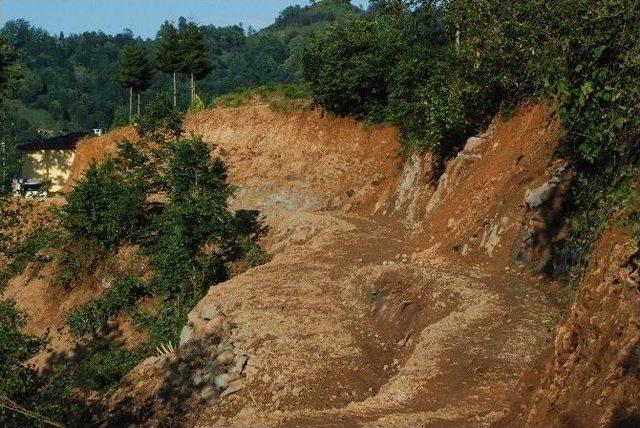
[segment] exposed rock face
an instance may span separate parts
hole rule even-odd
[[[627,235],[614,229],[603,237],[593,255],[586,274],[574,302],[565,318],[558,327],[555,338],[539,368],[530,375],[529,386],[521,405],[516,408],[514,418],[507,421],[507,426],[570,426],[581,427],[640,426],[640,254],[632,252]]]

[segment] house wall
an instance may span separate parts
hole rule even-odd
[[[70,170],[75,157],[75,150],[38,150],[36,151],[30,151],[23,153],[22,177],[26,179],[37,179],[42,180],[45,184],[49,183],[48,192],[61,192],[70,174]]]

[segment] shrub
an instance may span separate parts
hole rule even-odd
[[[194,98],[189,107],[188,111],[192,113],[201,111],[205,109],[205,106],[203,101],[199,95],[195,94]]]
[[[129,277],[122,277],[117,280],[112,287],[98,300],[76,307],[67,317],[66,322],[74,336],[79,337],[89,333],[96,334],[104,331],[107,325],[108,320],[122,311],[135,305],[136,302],[146,295],[147,289],[145,285],[137,278]]]
[[[31,233],[21,242],[15,245],[8,246],[4,254],[12,260],[4,268],[0,269],[0,287],[6,281],[11,278],[22,273],[30,262],[37,262],[42,263],[50,260],[50,257],[43,254],[43,250],[55,247],[59,242],[59,231],[45,229],[35,231]]]
[[[175,138],[179,137],[183,132],[182,126],[183,114],[176,109],[173,105],[172,96],[167,93],[160,93],[148,104],[143,115],[137,120],[136,129],[140,136],[157,140],[162,139],[162,135],[165,134]]]
[[[67,419],[78,413],[80,409],[76,400],[71,397],[71,383],[69,377],[56,369],[48,378],[39,375],[37,371],[26,365],[26,361],[41,351],[47,342],[47,337],[37,337],[20,332],[26,326],[26,315],[16,307],[14,302],[0,299],[0,357],[0,397],[4,397],[19,404],[29,410],[57,422]],[[34,420],[0,405],[0,426],[11,428],[16,427],[34,426]]]
[[[305,79],[310,83],[314,99],[321,105],[331,111],[341,115],[352,114],[360,118],[383,120],[388,98],[388,79],[404,48],[401,35],[403,16],[382,15],[374,19],[355,19],[340,26],[331,27],[327,30],[314,35],[304,53],[303,66]]]
[[[146,344],[147,352],[155,352],[156,347],[167,343],[177,344],[182,329],[187,322],[187,315],[202,296],[191,295],[183,293],[162,301],[160,305],[154,313],[147,313],[140,311],[135,312],[133,315],[134,322],[137,327],[147,332],[150,341]]]
[[[259,245],[252,241],[248,241],[243,247],[243,259],[245,268],[249,269],[268,263],[271,259],[271,255],[264,249]]]
[[[108,159],[103,165],[91,164],[87,170],[84,178],[79,181],[73,191],[66,197],[67,203],[62,209],[63,218],[62,223],[74,236],[78,238],[95,240],[107,248],[114,248],[128,239],[133,238],[143,222],[144,208],[146,197],[146,188],[138,182],[128,182],[122,179],[113,159]]]
[[[94,272],[99,263],[104,257],[107,252],[104,246],[100,243],[93,240],[82,238],[78,238],[74,241],[68,241],[63,244],[58,253],[56,259],[57,266],[53,279],[53,283],[58,286],[68,289],[73,288],[85,276]]]
[[[97,351],[78,367],[76,371],[76,375],[80,383],[86,388],[100,392],[105,392],[112,387],[121,379],[141,360],[141,356],[136,352],[121,348],[110,347],[106,349]]]
[[[120,105],[115,108],[114,112],[113,119],[111,126],[112,129],[123,127],[129,125],[128,115],[126,107]]]

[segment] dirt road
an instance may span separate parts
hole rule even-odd
[[[543,349],[553,309],[537,289],[519,279],[503,277],[499,279],[443,264],[411,261],[406,229],[392,220],[314,214],[295,229],[313,231],[306,240],[283,251],[271,263],[212,289],[191,315],[219,313],[229,322],[228,339],[236,354],[248,356],[243,389],[188,419],[188,425],[349,426],[359,425],[386,426],[428,425],[483,426],[501,417],[509,406],[523,369]],[[206,334],[207,326],[195,334]]]
[[[543,181],[556,132],[549,127],[544,108],[525,109],[510,122],[499,122],[492,133],[482,137],[450,164],[437,189],[428,182],[428,167],[414,164],[401,171],[393,129],[382,128],[369,131],[351,120],[328,118],[315,111],[282,116],[263,107],[207,112],[191,118],[188,125],[229,162],[231,181],[239,187],[234,206],[264,212],[271,228],[267,247],[276,255],[271,262],[211,288],[190,315],[182,336],[186,344],[174,355],[150,359],[133,371],[126,384],[107,401],[107,407],[147,425],[175,424],[199,426],[485,426],[500,419],[517,397],[523,372],[544,349],[556,311],[523,268],[519,275],[509,268],[511,248],[521,241],[522,225],[528,224],[522,204],[527,187]]]

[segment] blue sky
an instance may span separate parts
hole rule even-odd
[[[174,20],[181,16],[192,18],[202,24],[213,24],[217,26],[223,26],[241,23],[259,29],[272,23],[282,9],[292,4],[307,5],[309,0],[0,0],[0,26],[9,20],[20,18],[25,19],[35,26],[44,28],[55,35],[62,30],[65,34],[101,30],[106,33],[115,34],[126,28],[143,37],[153,37],[164,19]]]

